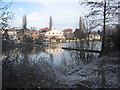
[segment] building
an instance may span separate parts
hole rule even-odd
[[[42,28],[39,30],[40,34],[40,36],[45,37],[46,32],[50,31],[51,30],[47,27],[46,28]]]
[[[38,38],[40,34],[39,35],[39,31],[33,30],[31,30],[27,32],[26,31],[25,35],[33,38]]]
[[[54,44],[50,45],[50,46],[45,48],[45,52],[55,55],[64,51],[62,48],[62,44],[59,44],[55,45],[57,44]]]
[[[72,33],[72,29],[68,28],[70,29],[64,29],[63,32],[66,33]]]
[[[45,33],[45,37],[47,40],[47,41],[54,42],[61,42],[66,39],[65,38],[65,37],[62,31],[56,29],[52,29],[52,30]],[[48,40],[48,39],[49,39],[50,40]],[[45,41],[46,41],[46,40],[45,40]]]
[[[102,37],[98,34],[93,32],[94,33],[90,33],[88,37],[87,38],[87,39],[92,40],[100,40],[101,38]]]
[[[67,29],[63,30],[63,33],[66,39],[74,39],[74,33],[73,35],[72,29]]]
[[[7,30],[6,30],[10,40],[18,41],[18,36],[17,38],[18,30],[14,29],[9,29]]]
[[[65,39],[64,35],[62,31],[56,29],[52,29],[51,31],[46,32],[45,37],[49,38],[52,39],[50,38],[61,39]]]
[[[45,52],[50,53],[54,55],[60,53],[64,51],[63,49],[58,47],[59,48],[50,49],[52,48],[45,48]]]
[[[26,33],[31,30],[27,28],[25,29],[24,30],[24,34],[23,32],[23,28],[19,27],[14,28],[17,30],[18,30],[17,35],[17,36],[20,41],[23,40],[25,33]]]
[[[50,30],[47,26],[46,28],[42,28],[38,31],[42,32],[40,33],[45,32],[50,31]]]

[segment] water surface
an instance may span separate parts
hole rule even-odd
[[[99,57],[99,53],[95,53],[85,52],[76,51],[72,50],[73,51],[67,50],[63,50],[62,47],[72,47],[85,48],[86,50],[87,46],[85,44],[71,43],[61,43],[59,44],[50,44],[46,45],[28,46],[30,45],[21,48],[17,48],[11,51],[8,51],[4,53],[3,54],[4,59],[3,60],[3,82],[3,88],[10,87],[18,87],[22,88],[31,87],[62,87],[59,82],[60,82],[58,78],[58,74],[65,75],[67,75],[69,71],[73,69],[78,66],[86,65],[87,64],[92,60]],[[100,48],[100,44],[99,42],[97,44],[93,45],[95,47],[91,47],[97,50],[101,49]],[[90,46],[89,49],[91,49]]]

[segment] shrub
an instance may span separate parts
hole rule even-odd
[[[44,37],[43,36],[39,36],[39,37],[35,39],[35,43],[40,44],[42,44],[43,40],[44,42]]]
[[[23,41],[21,42],[24,42],[28,44],[29,43],[33,43],[33,38],[25,35],[23,38]]]
[[[119,43],[120,37],[120,25],[116,25],[116,28],[108,30],[107,29],[106,36],[106,49],[109,49],[107,50],[111,49],[115,49],[120,50],[120,41]]]

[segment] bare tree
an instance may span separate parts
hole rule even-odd
[[[12,3],[12,2],[6,5],[5,4],[4,6],[2,1],[0,1],[0,7],[1,5],[0,10],[0,31],[4,31],[4,38],[8,39],[8,36],[6,28],[10,25],[9,24],[10,20],[12,20],[14,14],[12,14],[14,13],[7,10],[10,8],[10,7]]]
[[[101,55],[105,52],[106,48],[106,25],[110,25],[117,24],[119,23],[115,21],[118,20],[118,13],[119,15],[118,8],[118,3],[117,3],[113,0],[110,2],[106,0],[95,2],[88,2],[88,0],[84,0],[87,2],[83,2],[84,5],[89,6],[90,6],[91,10],[91,12],[86,16],[91,18],[91,22],[93,22],[93,26],[92,24],[91,29],[95,29],[96,27],[101,26],[103,30],[102,31],[103,36],[102,40]],[[102,75],[101,79],[102,77],[101,84],[102,88],[106,87],[106,86],[105,82],[106,84],[105,72],[103,67],[101,64],[101,77]],[[102,61],[103,65],[105,64],[105,60]]]
[[[106,29],[105,31],[106,28],[104,27],[107,25],[112,25],[116,23],[116,20],[118,20],[118,18],[114,18],[112,17],[117,17],[118,13],[118,9],[117,4],[114,0],[110,2],[109,1],[107,2],[106,0],[100,1],[93,1],[89,2],[89,0],[85,0],[84,2],[81,2],[81,5],[84,5],[89,6],[90,10],[91,9],[89,14],[85,16],[88,17],[90,20],[91,24],[90,29],[92,30],[96,28],[97,27],[103,28],[103,32],[102,30],[103,35],[101,36],[103,36],[102,40],[102,44],[101,51],[104,52],[106,44],[105,41],[106,40],[105,33]]]

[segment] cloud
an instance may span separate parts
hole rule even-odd
[[[31,12],[31,13],[27,15],[27,19],[29,20],[29,22],[35,21],[40,19],[39,18],[40,13],[38,12]]]
[[[22,12],[25,10],[23,8],[19,8],[19,11]]]
[[[77,1],[78,2],[80,0],[14,0],[14,2],[39,2],[43,3],[50,2],[73,2]],[[5,2],[9,2],[13,0],[4,0]]]
[[[40,5],[37,10],[36,8],[34,9],[33,10],[35,3],[32,7],[31,5],[32,11],[31,8],[29,12],[25,12],[26,11],[28,11],[24,8],[27,8],[27,4],[26,3],[26,7],[19,8],[20,11],[25,10],[25,11],[23,12],[26,14],[27,18],[27,24],[28,28],[32,27],[36,27],[38,29],[46,27],[50,26],[49,25],[49,17],[52,16],[53,24],[53,28],[58,28],[56,29],[62,30],[66,28],[70,28],[74,29],[78,27],[79,19],[80,16],[83,16],[83,13],[88,11],[84,10],[86,9],[82,7],[78,4],[80,3],[74,2],[75,3],[71,2],[67,3],[61,2],[60,3],[56,2],[52,3],[53,2],[49,3],[42,3],[42,9],[40,9],[41,7],[41,2]],[[21,17],[20,15],[18,12],[18,16],[19,18],[20,16],[22,20],[22,15]],[[20,18],[19,21],[17,18],[16,22],[19,22]],[[20,22],[19,25],[21,24]]]
[[[39,28],[41,24],[41,19],[43,18],[40,17],[40,13],[36,11],[35,11],[31,12],[31,13],[27,15],[27,19],[28,27],[30,28],[31,27],[35,27]]]
[[[62,7],[51,5],[53,6],[50,6],[46,7],[43,11],[39,12],[41,11],[34,11],[27,15],[28,25],[29,26],[34,26],[38,28],[42,27],[46,27],[49,26],[49,17],[52,16],[53,24],[54,27],[60,29],[66,28],[69,27],[73,27],[74,24],[72,24],[77,22],[78,23],[79,18],[82,14],[79,12],[79,8],[78,11],[76,8],[72,7],[71,8],[67,7],[64,7],[60,6]]]
[[[73,29],[77,28],[78,25],[77,25],[79,22],[79,17],[82,16],[83,16],[83,12],[85,13],[86,11],[86,13],[88,12],[84,9],[86,8],[84,8],[79,5],[80,4],[76,2],[72,3],[66,3],[60,2],[62,3],[45,3],[43,4],[47,7],[44,9],[44,13],[40,15],[42,16],[46,15],[47,18],[49,18],[49,16],[52,16],[53,22],[53,26],[56,28],[60,29],[69,28],[73,28]]]
[[[45,3],[50,2],[48,3],[53,2],[82,2],[86,0],[14,0],[14,2],[38,2]],[[96,2],[100,2],[105,0],[103,0],[87,0],[90,2],[91,1]],[[111,1],[119,2],[119,0],[106,0],[106,1],[113,2]],[[6,2],[11,2],[13,0],[2,0]]]
[[[12,26],[10,27],[22,27],[22,20],[21,16],[18,16],[16,15],[17,18],[15,18],[11,21],[10,25]]]

